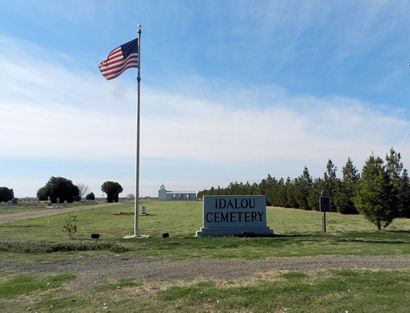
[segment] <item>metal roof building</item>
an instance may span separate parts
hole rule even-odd
[[[196,200],[196,192],[190,191],[172,191],[166,190],[165,186],[161,185],[159,190],[158,193],[158,199],[163,200]]]

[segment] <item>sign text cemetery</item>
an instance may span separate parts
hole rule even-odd
[[[262,236],[273,235],[273,231],[266,226],[266,201],[265,196],[243,195],[239,196],[203,196],[203,227],[195,234],[198,236],[213,236],[236,235],[258,235]]]

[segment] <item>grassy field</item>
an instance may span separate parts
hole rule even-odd
[[[148,312],[306,312],[398,312],[407,313],[410,306],[410,276],[408,272],[377,271],[377,272],[340,270],[315,273],[287,272],[275,273],[261,279],[246,282],[228,281],[200,281],[187,284],[163,284],[159,286],[134,280],[127,279],[96,286],[92,292],[67,296],[64,295],[74,276],[66,274],[51,276],[23,276],[4,279],[0,280],[0,311],[5,313],[10,312]]]
[[[177,202],[145,201],[144,205],[151,215],[140,217],[140,233],[152,235],[150,240],[131,241],[122,239],[123,236],[131,233],[133,228],[133,209],[131,203],[121,204],[116,206],[71,213],[78,216],[78,231],[74,237],[74,241],[91,241],[90,233],[100,233],[102,242],[113,242],[127,248],[128,254],[169,258],[211,257],[224,258],[242,258],[251,259],[275,256],[347,255],[381,255],[410,254],[410,220],[397,219],[384,231],[377,231],[373,225],[360,216],[349,216],[333,213],[327,215],[328,232],[324,234],[321,230],[321,213],[299,210],[267,207],[267,223],[278,236],[273,238],[238,238],[234,237],[216,238],[194,238],[195,232],[202,224],[201,202]],[[15,240],[43,240],[64,241],[68,236],[62,231],[66,213],[55,216],[8,223],[0,225],[0,237]],[[170,238],[166,240],[161,239],[162,232],[170,232]]]
[[[76,212],[71,214],[78,216],[78,231],[72,240],[68,240],[62,228],[67,214],[8,223],[0,225],[0,262],[14,262],[25,265],[36,262],[68,261],[83,257],[90,258],[120,254],[126,257],[141,256],[175,260],[196,258],[243,259],[252,260],[273,257],[290,257],[328,255],[410,255],[410,220],[396,219],[385,231],[379,231],[361,216],[346,216],[334,213],[328,214],[328,234],[321,231],[321,213],[271,207],[267,208],[268,225],[278,236],[271,238],[194,238],[195,231],[202,225],[202,202],[176,202],[144,201],[145,206],[150,215],[140,218],[141,233],[152,235],[150,239],[132,241],[123,239],[124,235],[131,234],[133,227],[133,208],[131,203],[123,203],[113,206]],[[403,312],[407,312],[410,305],[410,269],[392,270],[322,270],[306,272],[282,271],[273,271],[260,276],[242,280],[200,280],[188,282],[164,282],[159,284],[148,281],[125,279],[98,284],[86,293],[75,293],[77,273],[25,275],[0,271],[0,312],[197,312]],[[90,238],[91,233],[101,233],[101,240],[95,244]],[[165,240],[160,237],[163,232],[170,232],[170,238]]]
[[[18,205],[12,205],[5,203],[0,203],[0,216],[3,215],[8,214],[23,213],[32,212],[40,210],[56,210],[50,204],[50,207],[46,201],[36,201],[20,201]],[[63,203],[59,204],[59,208],[66,208],[70,207],[70,208],[83,206],[99,204],[104,203],[104,199],[98,199],[94,201],[81,202],[67,203]]]

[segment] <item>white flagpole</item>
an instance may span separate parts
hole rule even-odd
[[[149,236],[139,234],[138,226],[139,212],[139,191],[140,157],[140,84],[141,78],[140,74],[141,62],[141,25],[137,25],[138,43],[138,57],[137,82],[137,93],[136,124],[137,122],[136,129],[136,153],[135,188],[135,192],[134,215],[134,231],[133,235],[129,236],[125,236],[124,238],[149,238]]]
[[[134,235],[136,238],[139,234],[138,228],[139,206],[139,189],[140,155],[140,84],[141,78],[140,74],[141,62],[141,26],[140,23],[137,27],[138,41],[138,59],[137,82],[137,126],[136,135],[137,139],[136,150],[136,185],[134,213]]]

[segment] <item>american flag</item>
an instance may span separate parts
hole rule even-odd
[[[103,76],[108,80],[115,78],[124,72],[127,68],[138,68],[139,66],[138,39],[135,39],[116,48],[110,52],[107,58],[99,63],[99,68]]]

